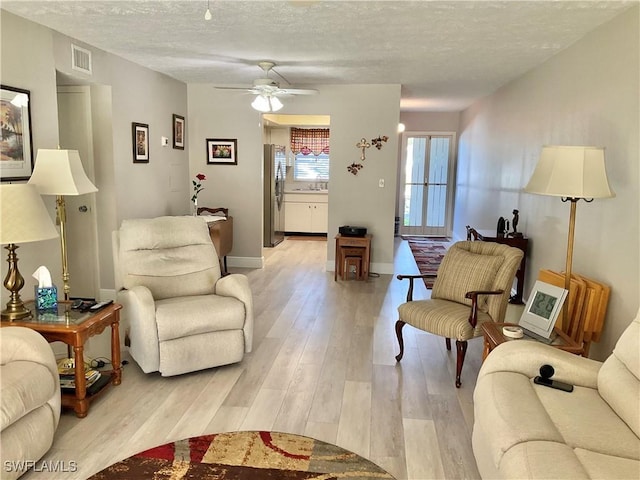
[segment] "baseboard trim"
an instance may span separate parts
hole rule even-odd
[[[264,268],[264,257],[247,257],[227,256],[227,264],[229,267],[248,268],[260,269]]]

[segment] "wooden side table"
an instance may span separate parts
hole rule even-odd
[[[121,362],[119,332],[119,312],[122,306],[114,303],[94,313],[82,312],[71,309],[71,302],[59,301],[57,312],[37,313],[33,302],[26,302],[26,307],[31,310],[32,316],[21,320],[1,322],[1,327],[12,326],[20,326],[29,328],[38,332],[49,342],[60,341],[72,347],[75,354],[75,392],[70,394],[62,392],[61,398],[63,407],[73,408],[78,418],[83,418],[87,416],[90,403],[111,384],[118,386],[121,382]],[[90,337],[102,333],[107,326],[111,326],[111,359],[113,370],[100,373],[111,376],[111,382],[104,385],[98,392],[88,395],[86,385],[84,362],[84,345]]]
[[[348,236],[344,236],[341,234],[337,234],[335,238],[335,260],[334,281],[337,281],[338,275],[342,278],[346,278],[344,270],[344,258],[342,254],[343,247],[349,247],[362,248],[364,249],[362,257],[361,274],[363,279],[367,280],[369,275],[372,234],[368,234],[362,237]]]
[[[483,361],[495,347],[508,341],[538,341],[525,335],[522,339],[514,339],[503,336],[502,329],[505,326],[517,326],[517,324],[511,323],[497,323],[489,321],[481,324],[481,328],[483,332],[484,340]],[[583,347],[573,340],[559,329],[554,329],[556,336],[554,340],[550,345],[551,346],[577,355],[581,355]]]

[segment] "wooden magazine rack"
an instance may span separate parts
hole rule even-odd
[[[602,283],[582,275],[572,273],[568,300],[569,304],[569,319],[564,319],[562,312],[555,325],[583,347],[582,355],[588,357],[591,341],[599,342],[603,327],[610,295],[610,287]],[[540,270],[538,279],[546,283],[564,288],[565,280],[564,273],[547,270]]]

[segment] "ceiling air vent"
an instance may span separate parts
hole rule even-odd
[[[71,45],[72,51],[72,69],[78,71],[91,75],[92,74],[92,70],[91,51],[88,50],[73,44]]]

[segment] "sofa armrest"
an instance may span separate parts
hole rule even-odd
[[[245,340],[245,352],[248,353],[252,351],[253,331],[253,303],[252,294],[247,277],[240,274],[230,274],[219,279],[215,286],[215,294],[222,296],[232,297],[237,299],[243,303],[245,307],[245,322],[243,328]]]
[[[513,372],[522,374],[529,378],[533,378],[539,375],[539,370],[542,365],[547,364],[553,366],[555,372],[553,379],[573,385],[596,389],[598,372],[603,363],[575,355],[535,341],[523,340],[507,342],[497,346],[488,356],[481,368],[477,378],[497,372]]]
[[[160,363],[159,342],[155,314],[155,302],[150,290],[144,286],[136,286],[130,289],[124,289],[117,292],[117,302],[123,305],[121,313],[122,322],[125,327],[125,334],[130,340],[130,353],[145,373],[158,371]]]
[[[10,326],[0,328],[0,364],[4,366],[10,363],[22,361],[35,363],[43,366],[47,368],[51,374],[54,387],[53,395],[47,401],[51,408],[54,421],[54,429],[58,426],[61,409],[61,396],[57,363],[52,348],[45,338],[37,332],[25,327]]]

